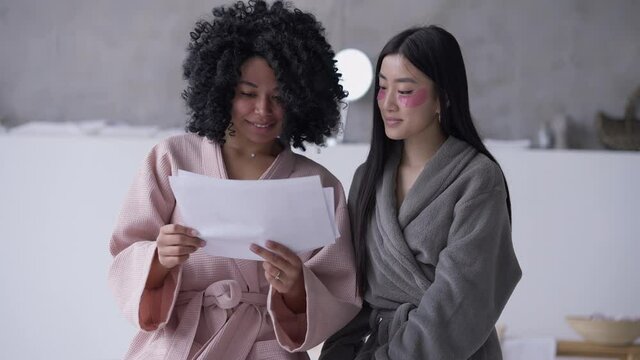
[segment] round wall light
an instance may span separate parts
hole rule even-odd
[[[370,61],[365,53],[357,49],[350,48],[339,51],[335,57],[337,70],[342,75],[340,83],[348,94],[345,100],[351,102],[359,99],[366,94],[373,80],[373,69]]]

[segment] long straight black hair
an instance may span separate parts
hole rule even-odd
[[[440,105],[440,125],[445,135],[451,135],[466,142],[478,151],[497,163],[495,159],[482,142],[472,121],[469,104],[467,79],[464,63],[459,45],[454,36],[442,28],[433,26],[411,28],[403,31],[395,36],[384,46],[377,60],[376,75],[380,72],[381,64],[384,58],[389,55],[401,55],[434,82]],[[364,295],[367,285],[366,273],[367,269],[366,238],[368,226],[375,206],[376,187],[382,176],[383,170],[392,146],[397,141],[389,139],[385,134],[382,116],[376,101],[374,99],[373,112],[373,126],[370,150],[363,167],[363,172],[358,190],[353,219],[354,239],[354,248],[356,260],[356,278],[359,294]],[[507,188],[507,208],[511,219],[511,207],[509,193]],[[376,76],[374,98],[379,90],[379,80]]]

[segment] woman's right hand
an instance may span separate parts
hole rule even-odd
[[[171,269],[179,265],[188,259],[190,255],[201,247],[205,246],[206,242],[198,238],[198,232],[194,229],[189,228],[178,224],[168,224],[160,227],[160,232],[156,240],[157,244],[157,251],[159,263],[166,269]]]

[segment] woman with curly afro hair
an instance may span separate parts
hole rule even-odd
[[[320,165],[291,151],[291,147],[304,148],[304,143],[321,144],[338,126],[340,101],[345,97],[333,59],[334,55],[324,36],[324,30],[314,16],[278,1],[270,5],[261,0],[213,9],[213,19],[197,21],[183,68],[188,85],[183,95],[190,113],[186,134],[171,137],[157,144],[148,155],[129,192],[110,242],[110,250],[114,258],[108,278],[122,312],[140,329],[130,347],[125,359],[308,359],[306,351],[322,342],[357,314],[362,303],[356,292],[355,271],[348,216],[343,188],[337,179]],[[202,251],[205,244],[196,230],[184,227],[168,181],[180,169],[216,178],[256,180],[319,176],[324,187],[333,187],[336,222],[341,235],[335,243],[308,253],[296,254],[275,240],[249,248],[264,261],[243,260],[212,256]]]

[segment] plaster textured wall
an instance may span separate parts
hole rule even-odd
[[[314,12],[325,25],[329,39],[336,50],[348,47],[361,48],[374,62],[378,51],[390,36],[408,26],[426,24],[441,24],[457,37],[462,47],[468,73],[472,111],[481,135],[494,138],[513,139],[532,137],[543,121],[552,119],[557,113],[571,116],[571,144],[575,147],[598,147],[593,124],[595,114],[599,109],[621,117],[627,97],[640,82],[640,20],[640,2],[629,0],[541,0],[537,1],[409,0],[398,1],[376,0],[294,1],[296,6]],[[184,83],[181,77],[181,66],[189,33],[195,20],[206,15],[212,7],[227,2],[196,0],[93,0],[89,1],[73,0],[0,0],[0,115],[9,126],[33,120],[72,121],[101,118],[138,124],[156,124],[162,126],[179,126],[185,121],[185,111],[180,96]],[[373,95],[371,91],[366,98],[351,105],[346,130],[346,141],[368,142]]]

